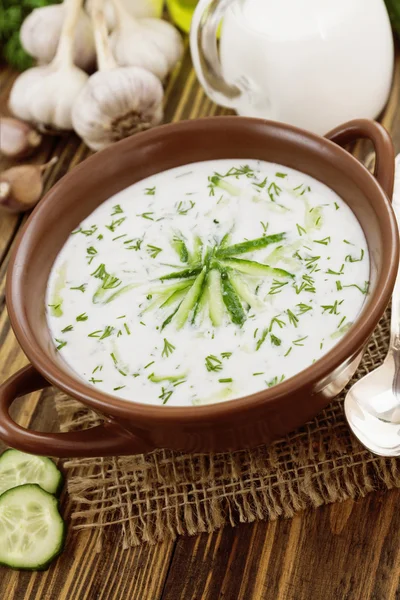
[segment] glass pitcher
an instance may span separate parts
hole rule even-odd
[[[193,16],[190,38],[193,63],[198,77],[208,96],[219,104],[236,110],[240,115],[266,118],[291,124],[322,134],[341,123],[357,117],[375,118],[384,107],[390,90],[394,59],[393,38],[384,0],[200,0]],[[216,32],[222,19],[222,28],[219,51],[217,45]]]

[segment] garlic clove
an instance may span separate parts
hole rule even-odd
[[[73,107],[72,117],[74,129],[90,148],[95,151],[100,150],[116,141],[159,124],[163,116],[163,89],[159,79],[149,72],[139,67],[128,67],[100,71],[91,76],[88,82],[79,95]]]
[[[43,165],[23,165],[10,168],[0,174],[0,208],[8,212],[17,213],[27,211],[37,204],[43,192],[43,173],[58,160],[55,156],[49,162]]]
[[[34,152],[38,148],[42,141],[42,136],[27,123],[12,118],[4,117],[0,117],[0,153],[12,158],[20,158],[28,156]]]
[[[51,5],[38,8],[33,10],[23,22],[20,32],[20,38],[23,48],[41,64],[47,64],[51,62],[55,56],[65,15],[66,3],[59,5]],[[93,34],[90,20],[87,14],[81,9],[75,30],[73,46],[73,59],[75,64],[82,69],[91,72],[95,66],[95,52]]]

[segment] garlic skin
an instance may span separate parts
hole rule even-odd
[[[92,150],[98,151],[117,141],[136,133],[147,129],[160,123],[163,117],[163,89],[159,80],[151,73],[139,67],[126,67],[104,71],[100,71],[92,75],[74,104],[72,115],[73,126],[76,132]]]
[[[55,57],[63,23],[66,15],[66,5],[69,0],[65,0],[63,4],[45,6],[33,10],[23,22],[20,32],[20,38],[23,48],[41,64],[49,64]],[[81,8],[74,33],[73,52],[73,61],[80,69],[91,72],[95,66],[95,49],[92,29],[88,15]]]
[[[83,0],[68,0],[66,7],[66,14],[55,58],[49,65],[28,69],[17,78],[11,91],[9,102],[9,106],[14,115],[23,120],[35,123],[42,130],[72,130],[71,112],[73,103],[88,79],[88,75],[73,64],[72,57],[73,36]]]
[[[140,66],[150,71],[163,81],[180,59],[183,53],[183,45],[181,37],[177,30],[170,24],[160,19],[144,19],[137,21],[130,15],[120,0],[114,0],[117,18],[117,24],[110,38],[113,54],[119,66]]]

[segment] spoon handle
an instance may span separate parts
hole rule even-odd
[[[399,264],[398,271],[392,298],[391,326],[390,331],[391,334],[390,339],[390,352],[400,354],[400,262]],[[395,176],[393,196],[392,204],[397,220],[400,229],[400,154],[397,154],[395,161]]]

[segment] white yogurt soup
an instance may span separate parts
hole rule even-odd
[[[356,319],[368,293],[369,259],[365,236],[354,214],[335,192],[314,178],[284,166],[252,159],[207,161],[179,167],[153,176],[128,187],[102,204],[71,234],[56,260],[49,279],[46,302],[48,322],[57,350],[82,379],[104,392],[132,401],[171,406],[199,405],[233,399],[278,384],[314,363],[340,340]]]

